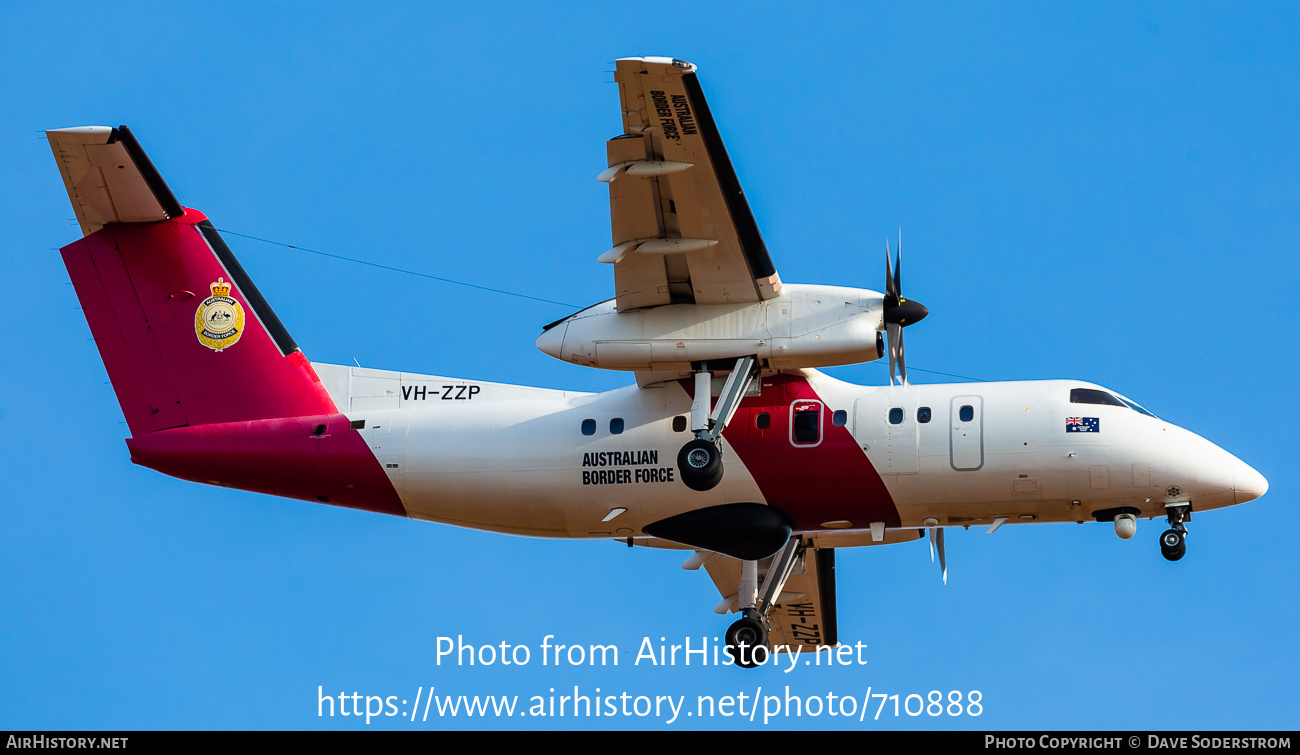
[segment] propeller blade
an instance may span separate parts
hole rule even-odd
[[[928,309],[918,302],[902,298],[901,293],[901,254],[902,240],[900,226],[897,253],[893,256],[888,238],[886,241],[886,282],[883,306],[882,318],[889,341],[890,377],[891,386],[895,385],[895,373],[900,375],[900,385],[908,385],[903,342],[903,328],[924,319],[928,314]]]
[[[904,332],[903,327],[900,323],[898,327],[897,348],[898,360],[901,382],[902,385],[907,385],[906,364],[904,346]]]
[[[892,268],[891,252],[888,240],[886,240],[886,278],[885,307],[896,306],[900,295],[897,287],[896,278]]]
[[[902,326],[896,323],[887,323],[886,328],[888,340],[888,350],[890,370],[890,384],[894,386],[895,378],[895,370],[896,364],[901,360],[901,348]]]
[[[945,550],[944,539],[944,528],[937,528],[937,534],[936,543],[939,556],[939,562],[941,567],[943,583],[946,585],[947,574]]]
[[[895,296],[901,298],[901,249],[902,245],[901,236],[901,225],[899,231],[899,238],[896,263],[894,269],[894,288]]]
[[[927,530],[930,554],[930,559],[932,563],[934,562],[935,552],[935,547],[936,531],[940,528],[936,527],[929,527]]]

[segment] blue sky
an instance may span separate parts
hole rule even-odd
[[[786,4],[493,4],[78,4],[11,6],[0,34],[0,129],[9,269],[0,303],[6,346],[0,393],[6,490],[0,513],[0,728],[367,728],[354,717],[317,717],[318,690],[411,698],[418,687],[452,695],[622,694],[647,695],[846,694],[981,690],[980,718],[915,717],[774,719],[767,728],[1296,728],[1297,607],[1289,516],[1297,483],[1293,438],[1300,133],[1300,15],[1293,4],[842,4],[807,10]],[[932,310],[908,339],[909,365],[984,379],[1082,378],[1110,386],[1236,454],[1270,479],[1269,495],[1245,506],[1195,516],[1184,561],[1165,563],[1155,542],[1162,523],[1143,521],[1133,541],[1118,541],[1108,525],[1045,525],[948,532],[950,580],[944,587],[923,542],[838,552],[840,638],[869,646],[865,667],[760,669],[631,666],[642,638],[720,637],[729,621],[710,612],[718,596],[706,575],[679,570],[682,554],[584,542],[513,538],[184,483],[129,464],[125,425],[56,250],[80,235],[41,130],[81,124],[130,125],[182,203],[206,211],[219,228],[584,306],[611,295],[611,271],[594,260],[610,243],[603,143],[620,129],[612,59],[663,54],[693,61],[783,280],[880,288],[883,240],[902,227],[907,244],[904,290]],[[620,388],[627,377],[563,364],[534,349],[537,332],[568,309],[368,268],[229,236],[227,240],[311,360],[585,390]],[[373,720],[368,727],[764,728],[760,720],[680,718]],[[530,665],[463,668],[436,664],[435,638],[460,635],[473,644],[529,644]],[[619,645],[618,668],[542,668],[536,647],[548,633],[563,643]],[[845,380],[880,385],[888,370],[875,363],[830,371]]]

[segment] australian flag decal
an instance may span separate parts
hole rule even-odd
[[[1066,419],[1066,432],[1090,432],[1095,433],[1099,432],[1099,418],[1093,417],[1070,417]]]

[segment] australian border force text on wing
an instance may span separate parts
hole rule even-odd
[[[664,91],[652,90],[651,96],[657,115],[660,120],[663,137],[680,142],[681,135],[694,135],[698,133],[695,119],[686,96],[678,94],[671,95],[671,102],[669,97]]]

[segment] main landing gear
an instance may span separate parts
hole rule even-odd
[[[718,444],[697,437],[683,446],[678,455],[677,464],[681,478],[686,485],[694,490],[703,491],[711,489],[719,483],[722,477],[723,469],[721,457],[721,450]]]
[[[769,658],[767,615],[778,601],[786,582],[805,550],[800,538],[793,535],[772,558],[760,588],[758,581],[759,561],[742,561],[740,582],[737,596],[741,617],[728,628],[725,637],[728,650],[739,667],[752,668],[765,664]]]
[[[683,446],[678,455],[677,466],[681,480],[693,490],[706,491],[716,487],[723,475],[720,438],[751,384],[758,379],[760,372],[755,355],[738,358],[726,381],[711,414],[709,408],[711,396],[711,373],[707,366],[695,374],[695,389],[691,415],[691,429],[696,437]]]
[[[733,623],[728,629],[725,636],[726,643],[737,665],[744,668],[752,668],[761,664],[755,657],[757,647],[762,646],[766,651],[768,643],[768,634],[765,620],[761,620],[753,609],[748,609],[742,618]]]
[[[1171,528],[1163,533],[1160,538],[1161,551],[1164,558],[1170,561],[1179,561],[1185,554],[1185,539],[1187,532],[1184,522],[1190,519],[1191,509],[1190,504],[1167,505],[1167,518]]]

